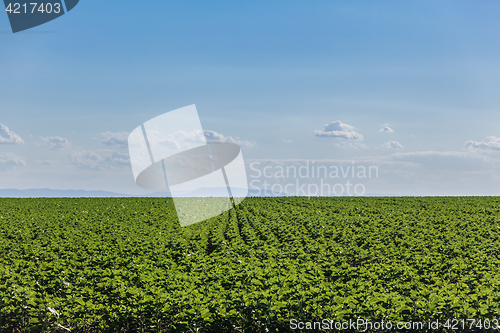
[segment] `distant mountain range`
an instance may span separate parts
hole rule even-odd
[[[47,198],[60,197],[68,197],[72,198],[81,197],[171,197],[171,193],[167,192],[155,192],[142,195],[135,195],[103,191],[70,190],[57,190],[44,188],[46,189],[27,189],[23,190],[15,189],[0,189],[0,198],[4,198],[8,197],[13,198],[38,198],[43,197]],[[212,189],[202,188],[191,192],[187,192],[182,196],[190,197],[227,196],[227,188],[218,188]],[[290,196],[289,194],[283,193],[277,193],[270,191],[249,190],[247,196],[252,197],[269,197]],[[400,196],[402,195],[380,194],[365,194],[365,196]],[[238,193],[243,193],[243,189],[233,189],[233,196],[239,196]]]
[[[44,188],[46,189],[27,189],[23,190],[15,189],[0,189],[0,198],[10,197],[13,198],[35,198],[44,197],[48,198],[59,197],[128,197],[171,197],[170,192],[157,192],[141,195],[135,195],[104,191],[71,190],[57,190]],[[214,189],[202,188],[182,195],[189,197],[227,196],[227,188],[216,188]],[[280,194],[269,191],[260,191],[250,190],[247,196],[284,196],[287,194]],[[233,195],[238,196],[238,193],[243,193],[241,189],[233,189]]]
[[[119,193],[103,191],[70,190],[39,189],[28,189],[24,190],[12,189],[0,189],[0,197],[23,198],[45,197],[49,198],[54,197],[169,197],[171,196],[169,192],[157,192],[144,195],[134,195]]]

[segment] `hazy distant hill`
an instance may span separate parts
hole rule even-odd
[[[71,190],[57,190],[44,188],[46,189],[28,189],[24,190],[14,189],[0,189],[0,197],[25,198],[48,197],[46,198],[57,197],[171,197],[170,192],[156,192],[143,195],[133,195],[113,192],[101,191]],[[227,196],[227,188],[222,188],[212,189],[202,188],[195,191],[189,192],[184,195],[188,197]],[[263,191],[249,190],[247,196],[288,196],[283,193],[274,193],[271,191]],[[236,192],[232,194],[237,196],[240,191],[243,193],[241,189],[232,189]]]
[[[45,197],[49,198],[54,197],[169,197],[171,193],[167,192],[158,192],[152,193],[145,195],[133,195],[120,193],[101,191],[72,190],[64,190],[42,189],[28,189],[24,190],[12,189],[0,189],[0,197],[24,198],[41,197]]]
[[[19,198],[32,198],[45,197],[49,198],[58,197],[136,197],[171,197],[170,192],[155,192],[143,195],[133,195],[113,192],[101,191],[71,190],[38,189],[28,189],[24,190],[12,189],[0,189],[0,198],[4,197]],[[227,188],[210,189],[202,188],[195,191],[188,192],[184,195],[187,197],[227,196]],[[247,197],[267,197],[290,196],[289,194],[283,193],[275,193],[271,191],[257,190],[249,190]],[[372,194],[368,193],[363,196],[401,196],[403,195],[381,194]],[[232,189],[236,192],[232,194],[238,196],[239,190],[243,194],[243,189]]]

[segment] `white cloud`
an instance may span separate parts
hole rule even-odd
[[[285,143],[292,143],[292,140],[288,140],[284,139],[282,141]]]
[[[401,149],[404,147],[397,141],[395,141],[391,140],[382,145],[383,148],[388,149]]]
[[[52,150],[61,150],[69,147],[70,145],[69,141],[65,138],[64,138],[57,136],[52,136],[50,137],[39,137],[42,141],[35,144],[40,147],[42,146],[48,148]]]
[[[465,148],[468,149],[490,150],[500,151],[500,138],[494,136],[490,136],[486,138],[490,140],[491,141],[486,142],[482,141],[483,142],[478,142],[470,140],[465,143]]]
[[[24,158],[14,154],[10,153],[8,153],[0,152],[0,164],[7,165],[26,165],[26,162]]]
[[[256,143],[255,142],[245,141],[239,140],[238,138],[234,138],[230,136],[225,136],[222,134],[209,130],[204,130],[204,134],[207,142],[228,142],[237,144],[242,147],[252,147],[256,145]]]
[[[384,127],[379,130],[379,132],[390,133],[394,133],[394,130],[389,127],[388,125],[384,125]]]
[[[349,140],[363,140],[363,136],[357,132],[353,131],[353,127],[347,124],[345,124],[340,121],[336,121],[329,124],[325,124],[323,130],[315,130],[313,135],[320,137],[328,137],[344,139]]]
[[[10,130],[9,129],[8,127],[2,124],[0,124],[0,144],[24,144],[24,142],[21,137],[14,132]]]
[[[80,151],[76,151],[69,154],[70,165],[72,165],[84,169],[98,169],[98,170],[121,166],[126,166],[130,165],[129,158],[129,154],[121,153],[116,151],[108,150],[90,151],[82,150]]]
[[[116,146],[124,148],[128,147],[128,139],[129,133],[125,131],[119,132],[110,132],[108,131],[101,134],[106,137],[105,138],[105,139],[100,142],[108,146]]]

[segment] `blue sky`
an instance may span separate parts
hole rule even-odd
[[[500,1],[422,1],[418,2],[386,1],[251,1],[176,1],[110,2],[83,0],[71,12],[51,22],[24,32],[12,35],[6,14],[0,15],[0,125],[0,188],[44,188],[102,190],[143,194],[134,184],[125,146],[115,144],[141,123],[165,112],[196,103],[203,127],[241,143],[245,160],[270,164],[318,160],[335,165],[350,163],[379,166],[381,178],[366,184],[367,192],[420,195],[500,195],[500,22]],[[325,125],[332,123],[335,130],[325,132]]]

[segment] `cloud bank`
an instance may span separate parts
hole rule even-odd
[[[120,132],[110,132],[108,131],[101,134],[106,137],[105,138],[105,139],[100,142],[108,146],[117,146],[121,148],[127,148],[128,146],[128,140],[129,132],[124,131]]]
[[[105,169],[109,169],[113,167],[128,166],[130,165],[129,155],[124,153],[119,152],[110,150],[101,150],[97,151],[87,150],[79,150],[81,151],[76,151],[69,154],[69,164],[83,169],[95,169],[100,170]]]
[[[10,153],[8,153],[0,152],[0,164],[7,165],[26,165],[26,162],[24,158],[14,154]]]
[[[491,150],[500,151],[500,138],[494,136],[490,136],[486,138],[490,140],[487,142],[483,142],[485,141],[478,142],[470,140],[465,143],[465,148],[468,149],[489,150]]]
[[[388,149],[401,149],[404,147],[397,141],[395,141],[391,140],[382,145],[383,148]]]
[[[64,149],[69,148],[70,144],[68,140],[64,138],[57,136],[52,136],[50,137],[40,137],[41,141],[42,142],[37,142],[36,145],[40,147],[44,147],[48,148],[52,150],[60,150]]]

